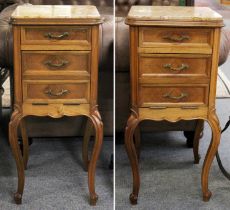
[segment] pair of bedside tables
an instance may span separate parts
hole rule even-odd
[[[133,191],[130,198],[132,204],[136,204],[139,190],[140,182],[138,163],[139,146],[140,142],[138,124],[144,120],[166,120],[172,122],[195,119],[208,121],[213,131],[213,137],[204,163],[202,175],[203,200],[208,201],[212,193],[208,190],[208,178],[209,170],[220,140],[220,130],[218,120],[215,111],[215,99],[220,28],[224,25],[221,16],[208,8],[176,7],[148,7],[134,6],[131,10],[125,22],[130,25],[131,73],[131,114],[128,120],[125,135],[125,143],[133,172]],[[28,158],[28,141],[24,121],[25,116],[49,116],[55,118],[66,116],[87,116],[93,123],[95,130],[95,146],[88,166],[87,146],[89,136],[86,132],[83,158],[84,157],[85,169],[88,169],[88,181],[90,196],[90,204],[95,205],[98,197],[95,192],[95,175],[96,163],[101,149],[103,134],[103,124],[97,106],[98,63],[99,35],[99,25],[103,22],[96,8],[92,6],[19,6],[12,15],[12,20],[14,40],[14,88],[15,92],[14,111],[9,125],[10,141],[13,153],[16,160],[18,175],[18,189],[14,197],[17,204],[21,203],[24,186],[24,169],[26,169]],[[23,139],[23,157],[20,151],[17,139],[17,129],[20,125]],[[194,149],[195,163],[199,162],[198,148],[199,138],[194,142]],[[136,137],[134,143],[134,132]]]

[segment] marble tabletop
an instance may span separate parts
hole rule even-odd
[[[127,19],[133,20],[160,21],[174,20],[175,21],[206,21],[222,21],[222,16],[208,7],[193,7],[173,6],[132,6],[128,14]]]
[[[62,18],[67,19],[101,19],[100,15],[96,7],[95,6],[85,5],[35,5],[27,4],[25,5],[21,5],[16,8],[11,17],[12,19],[35,18],[58,19]]]

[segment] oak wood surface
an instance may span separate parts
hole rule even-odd
[[[34,26],[31,26],[27,27],[22,27],[21,34],[22,45],[30,44],[34,45],[38,44],[39,45],[75,45],[75,47],[79,45],[81,46],[81,45],[86,47],[91,45],[91,27],[87,26],[73,27],[71,27],[61,26],[58,27],[52,26],[47,27],[43,26],[38,27]]]
[[[155,44],[162,45],[166,44],[170,45],[175,45],[179,43],[181,48],[184,48],[186,44],[200,44],[200,47],[208,46],[212,47],[210,41],[211,33],[211,29],[204,29],[182,28],[164,28],[158,27],[154,28],[148,27],[139,27],[139,46],[142,47],[154,47]]]
[[[82,77],[89,78],[90,74],[90,65],[91,61],[90,60],[91,56],[90,55],[91,51],[33,51],[22,51],[22,65],[23,77],[28,76],[26,77],[33,76],[38,76],[38,79],[45,75],[46,77],[51,76],[55,76],[56,80],[57,78],[63,79],[67,76],[78,77],[76,76]]]
[[[177,55],[173,54],[139,54],[139,77],[173,77],[173,79],[179,78],[182,77],[190,78],[192,77],[196,77],[196,79],[201,78],[206,78],[210,76],[210,71],[207,70],[210,69],[211,61],[211,56],[207,55],[199,55],[181,54]]]
[[[208,101],[208,93],[209,89],[208,85],[200,86],[197,85],[195,86],[191,84],[186,86],[180,85],[155,86],[150,84],[144,84],[139,86],[138,99],[138,106],[140,107],[153,106],[157,104],[159,104],[163,106],[168,106],[172,105],[177,106],[189,105],[193,106],[198,105],[207,105]]]
[[[9,136],[12,149],[16,162],[18,174],[18,189],[14,196],[15,202],[21,205],[25,179],[24,169],[26,169],[29,156],[28,138],[26,132],[25,116],[33,116],[59,118],[65,116],[86,116],[92,124],[95,130],[95,141],[88,167],[88,175],[89,201],[91,205],[96,205],[98,197],[95,190],[95,177],[96,165],[100,152],[103,140],[103,124],[98,110],[97,99],[98,81],[99,29],[99,25],[102,21],[96,7],[86,6],[81,8],[86,10],[79,12],[79,7],[73,6],[56,7],[54,6],[30,6],[26,5],[18,7],[12,16],[14,47],[14,111],[12,115],[9,127]],[[17,129],[20,124],[23,140],[23,158],[19,149],[17,135]],[[71,12],[72,16],[64,17],[63,16],[57,17],[57,10],[62,9],[64,13],[68,7]],[[87,146],[87,138],[85,138],[83,144]],[[34,15],[29,9],[36,11]],[[89,132],[93,129],[88,126]],[[87,150],[82,153],[88,154]]]
[[[23,101],[27,103],[29,102],[32,103],[36,102],[57,103],[89,103],[89,98],[90,90],[89,81],[67,80],[56,80],[58,81],[52,80],[23,80]]]
[[[140,146],[139,137],[136,145],[134,135],[137,136],[136,129],[141,121],[148,120],[176,122],[182,120],[191,120],[198,119],[193,152],[195,163],[199,163],[199,156],[198,151],[200,134],[202,133],[202,124],[204,120],[208,122],[212,130],[212,139],[203,166],[201,177],[201,183],[204,201],[208,201],[211,197],[211,193],[208,188],[208,178],[211,165],[219,144],[220,138],[220,130],[218,118],[215,111],[215,104],[218,61],[220,34],[220,29],[223,25],[223,21],[220,15],[208,8],[191,8],[181,7],[177,9],[170,7],[148,7],[136,6],[132,8],[125,22],[130,25],[130,73],[131,95],[131,113],[127,123],[125,134],[125,144],[132,170],[133,180],[133,190],[130,196],[130,203],[137,204],[138,195],[140,186],[140,177],[138,164],[139,150]]]

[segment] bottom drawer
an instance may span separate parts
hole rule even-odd
[[[62,81],[38,81],[27,80],[23,81],[23,98],[24,102],[29,103],[89,103],[90,88],[88,87],[90,86],[89,81]]]
[[[207,85],[194,86],[192,85],[175,85],[171,86],[169,85],[161,86],[157,86],[146,84],[144,84],[140,86],[139,93],[139,107],[147,107],[157,105],[175,106],[188,105],[204,105],[208,103],[208,94],[209,86]]]

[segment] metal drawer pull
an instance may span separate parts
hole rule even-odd
[[[81,104],[79,103],[63,103],[63,105],[66,105],[69,106],[67,105],[72,106],[79,106]]]
[[[166,98],[178,100],[188,97],[188,94],[186,93],[182,93],[178,96],[174,96],[170,95],[172,94],[172,90],[171,92],[164,94],[163,97]]]
[[[187,70],[189,67],[189,65],[185,64],[181,64],[181,66],[179,67],[172,67],[172,64],[165,64],[162,66],[166,69],[168,69],[174,72],[179,72],[185,70]]]
[[[59,35],[55,35],[50,32],[45,34],[44,35],[44,36],[49,38],[50,39],[59,39],[57,40],[62,39],[69,36],[69,33],[68,32],[64,32],[64,33]]]
[[[162,37],[164,38],[162,39],[165,39],[176,42],[180,42],[185,40],[189,40],[191,38],[189,36],[185,35],[167,35]]]
[[[53,67],[58,68],[66,66],[69,62],[70,61],[64,60],[62,60],[58,63],[53,63],[53,61],[49,60],[45,62],[44,63],[44,64],[50,67]]]
[[[44,106],[49,104],[47,103],[39,102],[35,102],[31,104],[36,106],[37,105],[38,106],[43,105]]]
[[[184,106],[182,107],[180,108],[182,109],[198,109],[198,106]]]
[[[71,91],[63,89],[61,91],[57,92],[53,92],[52,89],[47,89],[49,90],[45,90],[44,93],[48,95],[50,97],[57,97],[65,95],[69,93]]]
[[[149,107],[149,109],[167,109],[167,107],[165,106],[153,106]]]

